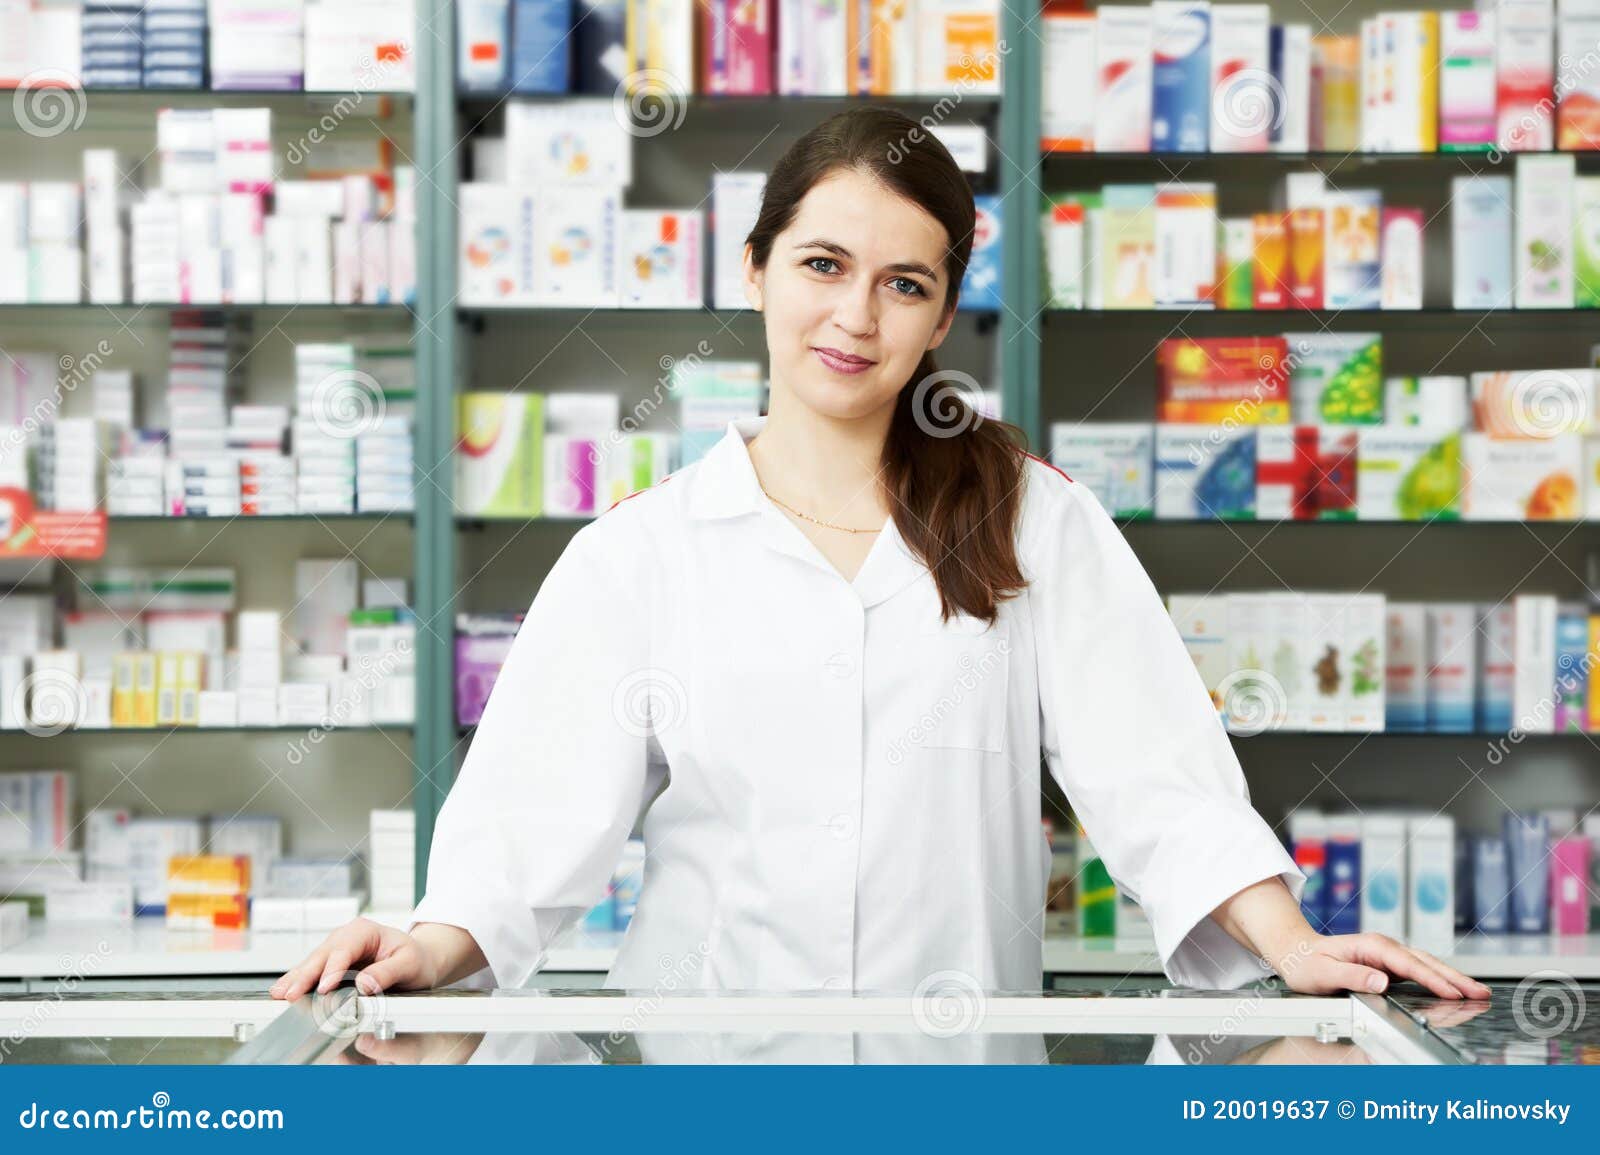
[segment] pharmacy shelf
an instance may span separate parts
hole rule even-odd
[[[1450,527],[1472,532],[1487,532],[1515,529],[1526,533],[1549,529],[1569,532],[1575,527],[1600,522],[1581,519],[1574,521],[1481,521],[1457,519],[1410,520],[1310,520],[1231,518],[1177,518],[1119,517],[1114,519],[1121,528],[1139,531],[1160,528],[1170,529],[1204,527],[1220,530],[1225,527],[1235,531],[1248,528],[1274,533],[1286,529],[1294,533],[1331,530],[1335,526],[1375,533],[1404,531],[1409,535],[1436,527]],[[580,526],[596,519],[593,515],[518,517],[493,517],[458,515],[455,522],[460,529],[482,530],[490,527],[526,525]]]
[[[1229,733],[1235,741],[1266,743],[1274,741],[1303,742],[1347,739],[1357,742],[1396,740],[1406,741],[1452,739],[1467,741],[1506,742],[1511,731],[1507,730],[1437,731],[1374,730],[1370,731],[1338,730],[1319,731],[1278,729],[1252,733]],[[1600,749],[1600,732],[1565,731],[1561,732],[1520,732],[1516,745],[1532,742],[1550,743],[1567,742],[1585,742]]]
[[[110,515],[107,520],[112,524],[230,525],[236,523],[317,523],[381,523],[392,522],[411,526],[415,516],[410,512],[375,513],[336,514],[239,515],[228,517],[211,517],[159,515]]]
[[[206,89],[166,87],[113,88],[95,86],[78,90],[90,96],[102,93],[115,95],[120,99],[131,97],[145,97],[166,101],[176,97],[190,97],[204,101],[250,101],[255,102],[315,100],[336,103],[346,100],[360,101],[386,99],[410,102],[415,98],[412,92],[400,90],[311,90],[287,88],[234,88]]]
[[[0,316],[12,314],[27,315],[42,312],[117,312],[170,311],[175,310],[238,313],[276,310],[328,314],[359,313],[409,318],[411,311],[406,304],[345,304],[276,302],[240,303],[125,302],[115,303],[66,302],[29,302],[25,303],[0,303]]]
[[[500,316],[519,317],[551,315],[562,317],[584,315],[618,319],[635,319],[654,322],[670,319],[694,318],[721,321],[731,321],[743,319],[760,319],[762,315],[758,311],[747,309],[716,309],[705,307],[668,309],[664,308],[627,308],[608,306],[568,306],[480,305],[458,303],[456,307],[459,316],[470,319]]]
[[[575,528],[595,520],[595,515],[577,515],[567,516],[543,515],[536,517],[489,517],[458,515],[456,522],[458,528],[480,530],[498,526],[539,525],[565,526]]]
[[[0,953],[0,980],[29,979],[78,979],[91,981],[118,977],[277,976],[300,961],[325,938],[326,932],[227,930],[199,931],[169,930],[161,919],[146,917],[118,923],[53,923],[37,917],[30,920],[28,937]],[[605,973],[623,937],[619,934],[574,937],[551,949],[543,970],[548,973]],[[410,911],[367,911],[362,916],[403,930],[409,922]]]
[[[255,931],[246,930],[170,931],[159,918],[141,918],[128,923],[53,924],[41,919],[31,920],[29,937],[0,954],[0,980],[99,980],[123,977],[276,976],[299,962],[325,938],[325,932]],[[1459,939],[1451,950],[1434,952],[1451,965],[1481,980],[1518,980],[1539,972],[1555,972],[1582,981],[1600,980],[1600,934],[1576,936],[1526,935],[1469,935]],[[1111,938],[1047,936],[1042,944],[1044,975],[1159,976],[1163,974],[1153,940],[1147,934]],[[540,971],[545,974],[605,974],[612,968],[624,933],[577,929],[554,942]],[[365,917],[403,929],[410,914],[368,912]]]
[[[1411,536],[1420,531],[1437,528],[1449,532],[1485,533],[1515,529],[1524,532],[1552,531],[1566,533],[1577,527],[1600,522],[1594,519],[1556,520],[1480,520],[1457,518],[1436,518],[1423,520],[1381,519],[1329,519],[1182,518],[1117,517],[1116,522],[1125,529],[1184,528],[1207,527],[1236,529],[1257,527],[1274,534],[1286,529],[1293,533],[1359,530],[1370,532],[1404,532]]]
[[[17,90],[0,90],[0,99],[9,110],[14,96],[20,104],[32,99],[41,101],[36,107],[39,119],[63,136],[69,131],[151,139],[156,111],[163,108],[265,107],[271,111],[275,133],[293,138],[306,135],[311,129],[325,130],[325,122],[335,117],[340,124],[357,123],[368,129],[408,135],[413,106],[410,98],[399,94],[313,94],[294,92],[220,92],[92,89],[88,90],[40,89],[36,93],[74,93],[42,99]],[[0,117],[0,140],[22,147],[37,134],[29,130],[25,117]],[[62,147],[59,137],[45,146]],[[148,149],[129,140],[128,148]]]
[[[1419,309],[1346,308],[1340,309],[1220,309],[1183,305],[1161,308],[1096,309],[1045,308],[1041,313],[1047,320],[1084,318],[1098,323],[1109,317],[1126,317],[1131,319],[1171,321],[1175,318],[1249,318],[1259,325],[1265,322],[1325,321],[1345,317],[1441,318],[1446,320],[1547,317],[1588,320],[1600,323],[1600,309],[1554,308],[1460,308],[1441,306],[1430,306]],[[1281,329],[1292,326],[1279,323],[1274,328]]]
[[[43,301],[24,304],[0,304],[0,326],[11,321],[33,323],[42,318],[62,318],[81,325],[85,320],[102,314],[132,322],[145,314],[163,323],[172,312],[216,312],[234,317],[245,315],[268,317],[279,313],[278,322],[297,314],[315,318],[366,317],[410,323],[413,317],[410,307],[399,304],[392,306],[332,306],[328,304],[295,304],[279,301],[256,304],[183,304],[177,301],[145,301],[138,304],[92,304],[85,302],[70,304],[47,304]]]
[[[164,100],[176,96],[190,96],[200,99],[232,99],[253,100],[294,99],[308,97],[337,101],[341,99],[373,99],[383,97],[413,100],[414,93],[403,90],[311,90],[285,87],[265,88],[234,87],[210,88],[155,86],[129,87],[99,86],[74,86],[70,88],[58,85],[21,86],[0,84],[0,94],[12,94],[2,99],[14,99],[17,92],[61,93],[70,92],[92,96],[100,93],[115,95],[119,98],[145,96]]]
[[[1337,151],[1270,152],[1103,152],[1041,149],[1041,156],[1047,162],[1068,162],[1086,167],[1101,162],[1116,164],[1143,164],[1158,163],[1164,166],[1197,164],[1252,165],[1273,168],[1296,164],[1313,164],[1322,168],[1350,165],[1400,165],[1457,162],[1478,167],[1513,166],[1518,157],[1570,155],[1579,161],[1600,161],[1600,151],[1554,150],[1511,152],[1499,150],[1415,152]]]
[[[466,318],[497,316],[546,316],[566,317],[578,315],[657,322],[667,319],[695,318],[728,321],[744,319],[759,320],[763,315],[754,309],[715,309],[703,307],[667,309],[663,308],[629,308],[609,306],[558,306],[457,304],[458,314]],[[978,322],[993,322],[1001,311],[997,309],[957,308],[957,319],[969,317]]]
[[[322,933],[168,930],[160,918],[140,918],[127,923],[51,923],[39,918],[30,921],[30,936],[9,950],[0,951],[0,979],[48,979],[168,976],[276,975],[299,962],[322,940]]]
[[[1366,530],[1403,527],[1409,530],[1421,530],[1430,526],[1457,526],[1463,530],[1483,530],[1515,528],[1519,530],[1535,530],[1541,526],[1567,526],[1582,525],[1591,518],[1577,518],[1568,522],[1510,522],[1499,520],[1481,522],[1459,517],[1437,517],[1424,520],[1404,520],[1398,517],[1380,518],[1333,518],[1326,520],[1311,518],[1234,517],[1117,517],[1117,525],[1127,526],[1188,525],[1260,525],[1276,531],[1291,525],[1298,530],[1330,530],[1336,526]],[[1346,432],[1360,432],[1361,426],[1345,426]]]
[[[149,735],[223,735],[292,733],[303,734],[313,730],[331,734],[411,734],[415,728],[409,724],[396,724],[349,726],[323,726],[320,722],[295,725],[210,727],[192,726],[116,727],[71,727],[58,731],[51,728],[41,728],[44,732],[37,734],[21,729],[0,730],[0,740],[8,738],[34,738],[40,740],[53,740],[72,735],[116,735],[120,736]]]
[[[808,116],[823,116],[833,106],[845,107],[865,105],[917,108],[949,102],[985,111],[998,109],[1003,101],[999,94],[962,94],[955,92],[889,95],[753,94],[719,94],[697,92],[657,95],[642,94],[626,99],[646,108],[651,102],[664,103],[693,110],[724,108],[754,108],[779,112],[794,107],[804,108]],[[571,100],[618,99],[611,93],[551,93],[479,92],[461,90],[455,95],[463,109],[472,110],[485,106],[496,107],[507,102],[558,103]],[[619,107],[627,107],[627,100],[617,100]]]

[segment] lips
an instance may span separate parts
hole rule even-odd
[[[872,360],[827,347],[815,347],[813,351],[830,368],[843,373],[858,373],[876,363]]]

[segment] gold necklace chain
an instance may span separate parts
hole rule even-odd
[[[769,499],[790,513],[803,519],[823,527],[852,534],[873,533],[881,532],[881,529],[860,529],[842,526],[827,522],[793,508],[770,494],[758,480],[758,485]]]

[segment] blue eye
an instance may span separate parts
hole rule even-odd
[[[926,297],[927,293],[918,282],[906,277],[896,277],[889,283],[893,286],[897,286],[894,291],[900,295],[907,297]],[[827,274],[836,270],[817,268],[819,263],[833,266],[837,266],[837,260],[827,257],[813,257],[805,260],[804,264],[818,273]]]

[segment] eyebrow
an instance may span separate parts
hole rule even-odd
[[[935,282],[939,280],[937,271],[925,264],[918,262],[899,262],[885,266],[883,272],[914,273],[927,277]],[[796,250],[814,247],[820,248],[847,259],[852,259],[853,255],[846,248],[833,242],[818,238],[796,244]]]

